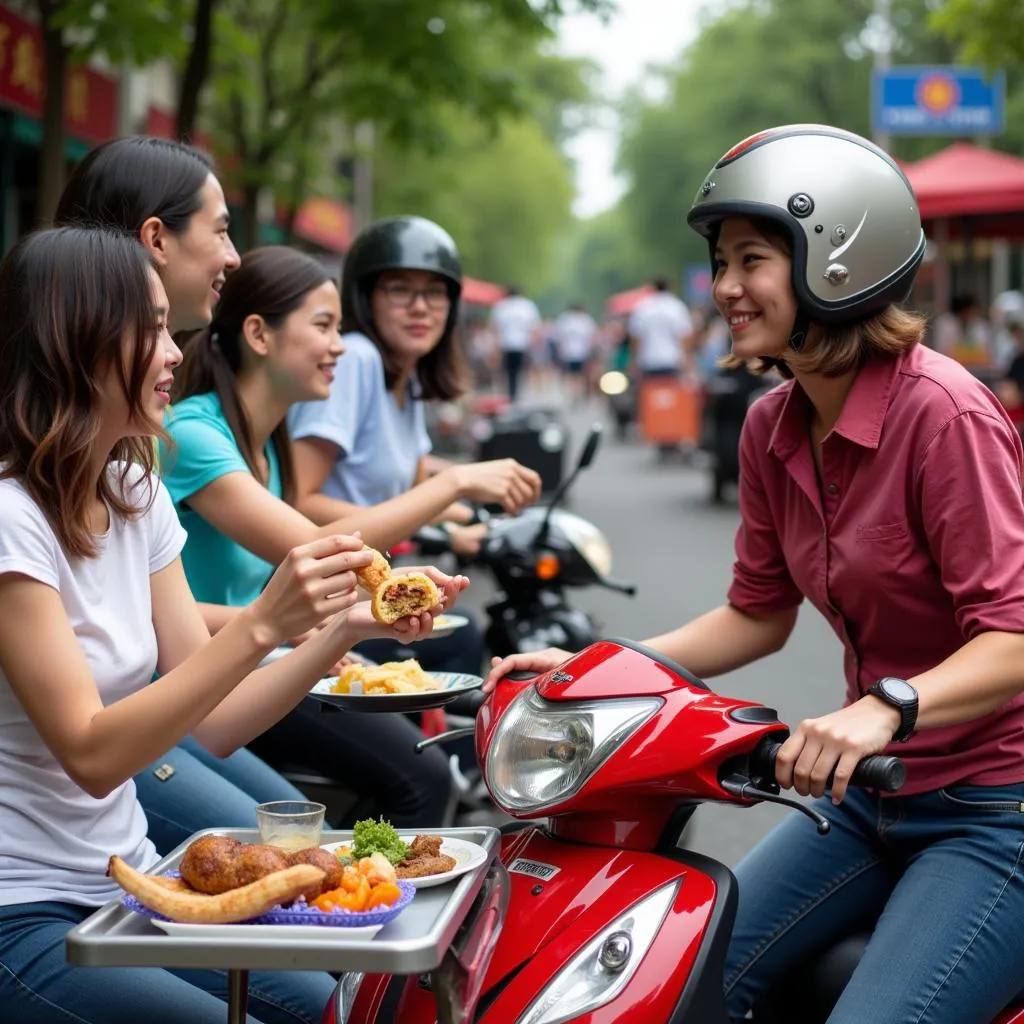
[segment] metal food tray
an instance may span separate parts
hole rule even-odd
[[[486,862],[449,883],[418,890],[411,904],[393,921],[383,927],[376,935],[359,942],[351,937],[340,942],[335,929],[324,928],[322,936],[284,940],[259,936],[259,926],[252,926],[252,937],[171,936],[158,929],[146,918],[123,907],[119,900],[107,904],[69,932],[66,938],[67,961],[75,965],[183,968],[216,968],[232,970],[312,970],[416,975],[438,967],[479,891],[488,868],[498,853],[499,829],[483,826],[398,831],[407,840],[418,834],[447,836],[477,843],[491,854]],[[208,834],[228,836],[243,842],[259,842],[257,829],[208,829],[194,835],[151,869],[152,873],[174,870],[191,841]],[[321,843],[352,841],[352,831],[326,830]]]

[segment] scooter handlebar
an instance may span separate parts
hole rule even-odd
[[[886,755],[870,755],[859,762],[851,776],[850,785],[888,792],[898,792],[906,781],[906,766],[899,758]],[[771,780],[775,779],[776,758],[782,746],[779,742],[769,740],[762,743],[755,751],[751,758],[751,764],[757,773]],[[832,784],[834,775],[829,775],[828,786]]]

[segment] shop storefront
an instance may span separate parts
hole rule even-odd
[[[39,150],[42,137],[41,117],[45,83],[42,36],[39,27],[0,5],[0,242],[5,252],[18,236],[36,225],[36,192],[40,175]],[[95,144],[115,136],[117,130],[118,80],[89,67],[79,66],[68,69],[65,87],[65,156],[70,170]]]

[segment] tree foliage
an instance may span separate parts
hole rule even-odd
[[[1012,66],[1024,67],[1024,5],[1018,0],[945,0],[931,15],[930,24],[959,47],[964,60],[981,64],[991,69]]]
[[[666,75],[664,101],[630,100],[622,115],[626,126],[619,152],[619,167],[630,183],[618,209],[578,236],[581,248],[574,264],[583,276],[575,281],[576,290],[591,296],[613,279],[611,268],[582,260],[613,222],[619,227],[625,286],[637,285],[655,271],[677,279],[684,264],[706,260],[705,243],[686,227],[685,218],[697,187],[718,157],[743,137],[770,126],[798,122],[828,123],[870,136],[870,84],[875,48],[883,43],[872,0],[821,3],[817,0],[738,0],[707,18],[698,37]],[[1010,61],[1012,49],[1024,45],[1024,6],[1017,0],[948,0],[937,9],[934,0],[892,0],[890,53],[892,64],[952,63],[958,56],[958,41],[966,40],[965,56]],[[1024,65],[1007,65],[1007,131],[992,144],[1024,153]],[[913,161],[950,143],[950,138],[893,137],[889,145],[897,157]],[[985,43],[986,33],[1006,37],[1002,49]]]
[[[325,165],[324,155],[338,148],[331,141],[339,120],[351,125],[364,121],[374,123],[378,134],[400,145],[427,151],[440,149],[447,137],[436,111],[454,109],[496,133],[502,118],[525,112],[524,86],[511,55],[548,37],[550,20],[559,14],[561,3],[530,4],[520,0],[344,0],[222,0],[217,10],[214,52],[215,79],[214,132],[239,159],[226,169],[229,180],[243,191],[247,216],[246,244],[252,240],[257,195],[268,185],[291,206],[300,201],[313,176],[333,176],[334,168]],[[600,8],[604,0],[585,0],[585,6]]]

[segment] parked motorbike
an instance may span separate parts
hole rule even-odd
[[[738,484],[740,472],[739,461],[740,436],[747,412],[752,402],[776,385],[777,379],[771,379],[766,383],[765,379],[740,366],[735,368],[720,368],[706,383],[701,447],[710,454],[711,496],[713,502],[719,504],[724,501],[726,486]]]
[[[736,882],[728,868],[712,859],[678,848],[681,831],[697,805],[707,800],[745,808],[772,801],[810,816],[826,843],[830,823],[809,806],[782,795],[775,781],[775,758],[789,731],[770,707],[714,694],[701,680],[667,658],[640,645],[620,640],[597,643],[541,677],[506,677],[483,704],[475,725],[477,751],[492,799],[505,813],[522,820],[504,831],[500,854],[439,970],[420,977],[346,974],[325,1011],[323,1024],[559,1024],[570,1021],[604,1024],[626,1020],[639,1024],[728,1024],[723,991],[723,964],[736,911]],[[871,756],[859,762],[852,784],[895,793],[905,781],[905,766],[893,757]],[[995,1024],[1024,1024],[1024,1004],[1006,1011]],[[789,1024],[825,1020],[830,1008],[821,1006],[817,1017],[778,1016]]]
[[[627,438],[630,425],[636,421],[638,409],[638,391],[635,383],[624,370],[611,369],[602,374],[598,383],[599,390],[606,396],[610,413],[616,428],[616,435],[620,441]]]
[[[593,463],[600,444],[603,428],[593,425],[576,464],[546,505],[529,508],[516,517],[487,517],[489,533],[479,553],[468,563],[486,568],[500,591],[496,600],[486,606],[485,644],[490,655],[501,656],[555,646],[572,651],[579,651],[600,637],[600,624],[587,612],[572,606],[567,595],[568,589],[599,586],[633,597],[636,586],[611,578],[612,551],[603,533],[591,522],[560,507],[579,474]],[[417,541],[426,555],[451,550],[446,533],[431,527],[417,534]]]

